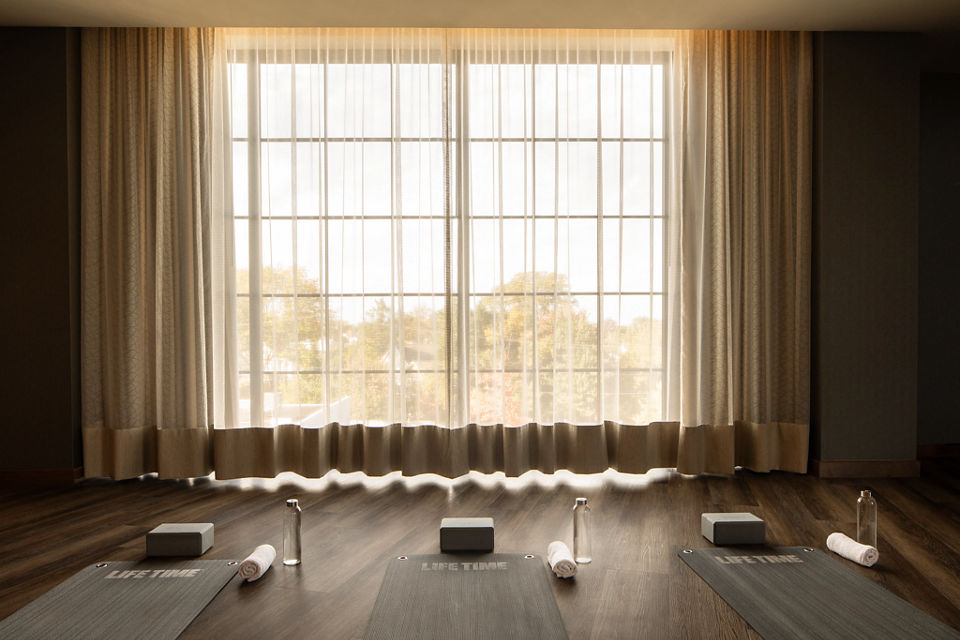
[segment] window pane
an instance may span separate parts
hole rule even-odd
[[[494,137],[497,129],[495,96],[497,87],[496,66],[487,64],[470,64],[469,69],[469,89],[470,101],[468,111],[469,126],[470,136],[476,138],[487,138]]]
[[[478,215],[490,215],[499,211],[495,206],[499,199],[497,195],[500,173],[496,161],[495,144],[487,142],[470,142],[470,160],[471,178],[469,198],[472,213]]]
[[[663,138],[664,116],[663,110],[664,106],[664,65],[654,65],[653,70],[653,98],[652,102],[653,106],[653,133],[655,137]]]
[[[234,236],[235,258],[237,274],[237,293],[247,293],[249,290],[249,252],[248,221],[244,219],[234,221]]]
[[[531,72],[530,67],[524,64],[499,63],[494,64],[476,63],[470,65],[470,80],[469,93],[470,97],[469,116],[471,138],[517,138],[530,135],[529,126],[532,104],[530,88]]]
[[[557,172],[557,144],[552,142],[547,143],[539,142],[534,144],[534,153],[530,161],[535,168],[535,176],[533,209],[536,215],[553,216],[559,212],[557,185],[560,178]]]
[[[630,294],[612,295],[608,294],[603,296],[603,311],[605,319],[612,321],[622,327],[633,323],[643,318],[650,319],[654,311],[655,299],[660,297],[643,294]]]
[[[583,137],[596,138],[598,129],[597,105],[598,101],[598,83],[597,66],[593,64],[562,64],[558,66],[557,82],[558,114],[558,136],[563,137]]]
[[[231,131],[233,137],[248,137],[248,122],[247,93],[248,89],[247,80],[248,69],[246,64],[240,63],[230,63],[229,68],[231,115]]]
[[[328,249],[330,257],[329,263],[330,283],[330,293],[362,293],[364,289],[363,280],[363,254],[362,221],[356,220],[347,220],[341,221],[333,219],[328,223],[329,238]]]
[[[621,136],[621,119],[622,79],[624,71],[623,65],[603,64],[600,71],[602,96],[601,103],[601,135],[606,138]],[[629,104],[627,108],[631,108],[635,105]]]
[[[299,374],[276,374],[272,376],[274,387],[273,393],[265,395],[265,411],[272,415],[271,424],[285,424],[298,423],[302,417],[300,401],[300,387]]]
[[[295,275],[294,270],[295,258],[293,238],[293,224],[291,220],[264,220],[261,224],[262,256],[262,292],[267,293],[293,293]]]
[[[327,201],[329,216],[388,215],[392,210],[390,142],[348,142],[346,143],[329,143],[327,150],[327,182],[328,188]]]
[[[576,368],[596,369],[599,365],[599,361],[597,349],[598,341],[597,312],[598,296],[594,295],[573,296],[572,321],[569,326],[569,333],[562,338],[569,341],[573,346],[567,348],[572,355],[572,365]]]
[[[663,279],[663,219],[655,219],[653,222],[654,238],[653,243],[653,279],[652,286],[654,292],[663,293],[664,288]]]
[[[301,294],[318,294],[323,291],[322,274],[322,262],[323,258],[321,232],[322,228],[319,220],[297,220],[296,227],[297,292]]]
[[[261,213],[262,217],[277,216],[289,216],[293,215],[292,178],[293,144],[289,142],[263,142],[261,146]]]
[[[566,276],[573,291],[597,291],[597,224],[595,220],[585,219],[573,219],[565,223],[561,221],[559,225],[559,244],[560,248],[558,272]]]
[[[653,215],[664,216],[663,201],[664,162],[663,155],[663,142],[655,142],[653,145],[653,190],[654,194],[653,199]]]
[[[445,243],[443,221],[436,219],[405,219],[402,223],[403,282],[402,286],[404,293],[443,293],[445,285],[444,267],[445,261]]]
[[[391,234],[391,223],[387,220],[368,220],[363,222],[363,292],[382,293],[391,293],[394,280],[394,240]]]
[[[316,64],[295,64],[296,104],[296,136],[300,138],[309,137],[317,137],[322,135],[323,83],[323,66]]]
[[[533,248],[532,220],[505,219],[502,223],[503,228],[504,290],[510,292],[525,291],[523,275],[532,268]]]
[[[536,214],[553,216],[559,214],[596,215],[597,207],[597,146],[595,142],[540,142],[535,144],[536,158]]]
[[[325,365],[324,358],[326,346],[325,338],[324,311],[324,299],[320,297],[307,296],[294,299],[297,324],[297,333],[298,349],[297,362],[299,370],[310,371],[322,370]]]
[[[250,298],[247,296],[239,296],[237,300],[237,331],[239,352],[238,367],[240,371],[250,371]]]
[[[498,221],[493,219],[477,219],[470,221],[472,250],[470,269],[471,289],[472,293],[493,293],[495,289],[501,286],[501,241]]]
[[[301,216],[319,216],[321,212],[321,196],[322,170],[320,152],[321,148],[319,143],[309,142],[301,142],[296,144],[296,162],[297,166],[296,185],[296,215]]]
[[[522,373],[506,371],[482,372],[471,372],[469,377],[471,403],[469,421],[481,424],[493,424],[501,422],[508,425],[518,425],[529,421],[532,415],[531,406],[533,395],[533,378],[529,375],[525,377]]]
[[[277,297],[263,297],[261,305],[262,337],[263,351],[263,366],[265,371],[297,371],[298,343],[298,335],[297,318],[295,312],[295,304],[293,298]]]
[[[533,128],[528,135],[535,135],[540,138],[545,137],[555,137],[557,133],[557,76],[559,71],[556,65],[539,64],[534,65],[535,117]]]
[[[401,211],[404,216],[433,216],[444,215],[444,170],[443,147],[442,142],[402,142],[400,145]]]
[[[651,285],[651,254],[650,233],[651,221],[647,219],[612,219],[608,218],[603,221],[604,235],[603,247],[604,255],[604,290],[610,292],[649,292]]]
[[[336,138],[354,138],[389,137],[391,129],[390,107],[392,103],[391,92],[390,64],[329,64],[327,68],[327,89],[329,93],[327,103],[327,124],[330,136]]]
[[[603,417],[597,414],[597,399],[599,391],[598,375],[593,372],[586,373],[585,372],[574,373],[572,394],[573,414],[570,419],[576,423],[583,424],[598,424]]]
[[[604,215],[663,215],[663,142],[630,142],[603,142],[603,192],[604,198],[603,209]],[[623,177],[623,187],[621,192],[621,172]]]
[[[399,88],[399,97],[398,104],[400,120],[400,136],[419,138],[442,137],[443,79],[443,67],[439,64],[399,64],[397,72],[397,80]]]
[[[424,372],[445,369],[445,354],[441,348],[443,341],[443,333],[445,329],[445,300],[443,296],[408,296],[402,298],[403,312],[399,319],[402,326],[397,328],[397,335],[401,336],[406,350],[404,357],[404,368],[408,371]]]
[[[248,161],[248,143],[244,141],[242,142],[234,142],[232,145],[233,155],[232,160],[233,168],[233,205],[234,215],[239,216],[249,216],[248,202],[249,188],[248,174],[249,170]]]
[[[292,65],[286,64],[260,64],[260,134],[262,138],[290,138],[292,134],[291,125]]]
[[[652,74],[650,65],[637,64],[623,66],[623,102],[631,107],[624,110],[623,119],[623,137],[628,138],[649,138],[652,130],[651,125],[653,115],[654,101],[651,84]]]

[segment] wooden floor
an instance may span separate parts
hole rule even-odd
[[[859,489],[870,487],[878,499],[880,564],[873,569],[847,565],[948,624],[960,629],[960,463],[927,464],[919,479],[831,480],[783,473],[757,474],[741,471],[734,477],[686,477],[660,469],[639,477],[609,473],[592,476],[528,474],[520,479],[475,475],[451,481],[434,478],[364,478],[355,473],[308,481],[293,475],[275,480],[213,481],[162,481],[150,478],[135,481],[83,483],[70,490],[0,490],[0,618],[4,618],[85,566],[100,560],[136,560],[144,556],[144,534],[162,521],[212,521],[216,527],[216,542],[205,558],[240,559],[264,541],[280,548],[283,499],[298,496],[303,507],[304,563],[295,569],[276,565],[260,581],[244,585],[236,577],[181,635],[182,639],[357,638],[363,635],[389,556],[437,552],[440,517],[451,515],[494,516],[497,551],[545,553],[546,545],[556,537],[571,543],[571,508],[577,496],[586,496],[593,510],[594,563],[583,567],[574,582],[550,579],[570,638],[759,638],[675,553],[683,546],[710,546],[700,534],[701,511],[751,511],[766,520],[768,544],[824,547],[830,531],[855,532],[855,502]]]

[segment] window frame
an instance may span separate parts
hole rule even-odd
[[[658,138],[652,128],[648,137],[630,138],[602,135],[602,113],[598,110],[596,137],[535,136],[518,138],[469,137],[469,73],[472,65],[489,63],[468,60],[468,49],[453,47],[451,59],[432,49],[426,60],[409,52],[374,46],[362,53],[370,60],[356,61],[358,49],[326,49],[324,57],[315,49],[297,48],[279,51],[257,48],[231,49],[227,66],[245,63],[247,88],[247,136],[235,136],[231,126],[230,145],[245,141],[247,150],[247,216],[233,211],[230,220],[247,220],[249,277],[247,293],[236,293],[238,306],[246,299],[250,312],[249,369],[236,372],[250,377],[250,425],[264,425],[263,376],[275,374],[323,374],[326,402],[331,399],[329,358],[324,357],[324,369],[273,370],[264,368],[261,311],[264,298],[323,298],[325,353],[330,353],[330,299],[357,297],[444,297],[449,312],[454,300],[466,299],[467,305],[456,304],[457,345],[448,342],[446,368],[422,369],[420,373],[447,373],[448,427],[466,424],[469,417],[469,377],[476,373],[529,373],[533,378],[534,396],[539,397],[540,368],[470,368],[470,299],[490,294],[473,294],[470,289],[469,259],[473,220],[532,220],[534,234],[538,220],[555,220],[560,215],[514,214],[471,214],[469,193],[470,145],[477,142],[530,144],[535,156],[538,143],[595,143],[601,159],[604,143],[659,143],[662,149],[660,190],[662,199],[660,216],[651,208],[648,214],[605,215],[599,201],[597,214],[569,214],[562,218],[597,220],[597,291],[567,291],[564,296],[595,296],[597,300],[597,367],[565,367],[575,373],[595,373],[597,378],[597,416],[604,417],[605,388],[603,299],[607,295],[660,297],[660,367],[617,367],[617,373],[659,373],[661,409],[665,408],[666,392],[664,373],[667,342],[668,243],[666,238],[670,207],[670,110],[672,51],[663,50],[645,54],[646,59],[633,64],[662,67],[662,132]],[[456,290],[448,279],[444,293],[350,292],[330,293],[327,244],[330,220],[396,220],[396,214],[328,215],[328,144],[358,142],[390,143],[392,164],[399,161],[397,145],[406,142],[433,142],[442,144],[448,158],[444,165],[445,185],[450,185],[453,171],[457,173],[457,193],[445,193],[444,214],[422,217],[444,221],[446,247],[452,247],[451,221],[457,220],[458,265],[451,264],[454,251],[446,250],[444,272],[457,274]],[[456,112],[444,117],[444,135],[423,137],[344,137],[327,135],[327,66],[331,64],[404,64],[443,64],[444,93],[456,95]],[[262,225],[265,220],[317,220],[323,228],[322,293],[265,293],[262,289]],[[261,67],[266,64],[317,64],[323,67],[323,110],[320,136],[299,136],[292,117],[290,138],[261,137]],[[293,172],[296,168],[296,148],[299,143],[319,143],[323,178],[320,189],[320,210],[317,215],[298,215],[294,196],[290,215],[263,217],[261,195],[262,143],[293,142]],[[651,290],[612,294],[605,293],[603,285],[603,223],[608,220],[625,220],[650,220]],[[578,64],[593,65],[626,64],[620,52],[611,50],[577,52],[585,61],[551,60],[551,51],[539,51],[537,62],[522,61],[523,65]],[[654,241],[653,220],[661,220],[661,288],[658,292],[653,281]],[[338,369],[337,373],[354,374],[380,373],[404,375],[403,367],[395,367],[391,353],[391,369]],[[534,299],[557,294],[535,291],[516,294]],[[446,313],[446,337],[450,340],[454,319]],[[602,171],[597,171],[597,190],[602,193]],[[601,100],[602,85],[598,68],[597,99]],[[461,381],[455,390],[451,380],[455,372]],[[655,169],[651,161],[650,185],[653,189]],[[296,94],[295,78],[291,79],[291,93]],[[391,113],[391,130],[395,125],[395,114]],[[297,233],[293,232],[294,257]],[[538,422],[540,403],[535,401]],[[624,159],[620,153],[621,173]]]

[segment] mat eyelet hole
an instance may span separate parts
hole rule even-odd
[[[403,555],[397,557],[398,560],[406,560],[408,559],[407,556]]]
[[[103,562],[99,563],[98,562],[95,566],[98,568],[102,568],[108,566],[108,564]]]
[[[229,566],[233,566],[238,564],[238,562],[236,561],[228,561],[227,564]]]
[[[535,556],[533,555],[528,554],[523,557],[526,559],[535,559]]]
[[[690,554],[694,552],[693,551],[692,549],[684,549],[683,548],[682,553],[686,554]]]
[[[803,550],[805,552],[810,552],[814,551],[814,549],[809,547],[804,547]]]

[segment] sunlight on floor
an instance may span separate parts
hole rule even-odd
[[[534,487],[547,490],[560,488],[597,489],[605,485],[621,489],[642,488],[655,483],[667,482],[671,476],[686,477],[671,469],[653,469],[644,474],[628,474],[610,470],[596,474],[576,474],[562,469],[550,475],[537,471],[529,471],[518,477],[507,477],[502,471],[491,474],[474,472],[452,479],[433,474],[424,474],[406,477],[398,471],[382,476],[372,477],[360,472],[342,473],[334,469],[321,478],[307,478],[291,472],[280,473],[276,478],[248,478],[218,481],[212,476],[191,481],[199,484],[209,482],[225,488],[246,489],[256,489],[266,491],[288,491],[292,488],[308,492],[320,492],[333,488],[361,487],[372,492],[401,486],[409,490],[425,487],[445,488],[452,493],[455,489],[466,484],[473,484],[486,489],[501,488],[511,493]]]

